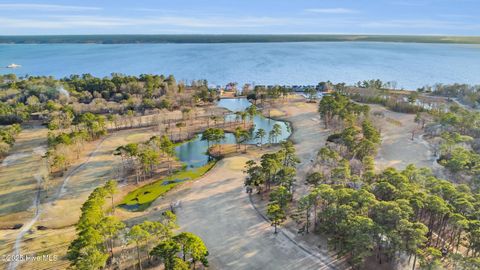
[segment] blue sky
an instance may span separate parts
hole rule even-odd
[[[42,1],[0,0],[0,35],[63,34],[313,34],[416,34],[439,35],[480,35],[480,0],[171,0],[167,1],[161,0],[101,0],[65,1],[46,0]]]

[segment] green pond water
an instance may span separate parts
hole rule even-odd
[[[212,159],[206,154],[208,146],[206,141],[201,140],[201,134],[194,139],[183,143],[175,148],[177,157],[187,166],[185,173],[204,166]],[[158,185],[154,188],[141,188],[140,192],[136,191],[137,193],[135,198],[127,203],[120,206],[130,211],[141,211],[149,207],[151,202],[139,203],[145,200],[145,196],[153,198],[149,199],[156,199],[156,196],[152,197],[152,192],[160,190],[165,187],[186,181],[191,180],[191,177],[181,177],[175,178],[173,175],[170,180],[164,179],[158,187]],[[291,132],[289,127],[289,123],[270,119],[259,115],[254,117],[254,121],[255,127],[254,132],[261,128],[265,130],[267,134],[272,130],[274,124],[279,124],[282,130],[281,135],[276,139],[280,142],[290,137]],[[236,116],[234,113],[238,111],[243,111],[252,104],[245,98],[238,98],[236,99],[223,99],[219,101],[217,106],[226,108],[232,112],[225,116],[225,122],[234,121]],[[220,144],[235,144],[235,139],[233,133],[225,133],[225,138]],[[259,140],[253,139],[248,142],[250,144],[258,144]]]
[[[188,168],[195,168],[203,166],[208,163],[211,159],[206,153],[208,148],[208,142],[201,140],[201,136],[197,136],[197,138],[182,144],[176,147],[176,154],[180,161],[186,164]],[[254,132],[261,128],[265,130],[267,134],[272,130],[274,124],[279,124],[282,130],[281,134],[278,138],[278,142],[286,139],[290,136],[291,132],[289,127],[289,123],[275,120],[264,117],[258,114],[254,119],[255,128]],[[237,98],[235,99],[222,99],[218,102],[217,106],[225,108],[231,111],[232,113],[225,116],[227,122],[235,120],[236,116],[233,112],[243,111],[251,105],[252,105],[246,98]],[[231,133],[225,133],[225,139],[219,143],[223,144],[235,144],[235,136]],[[256,144],[260,141],[256,139],[252,139],[247,143],[252,144]],[[267,141],[264,137],[263,144]]]

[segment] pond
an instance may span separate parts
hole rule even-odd
[[[211,159],[206,153],[208,148],[208,142],[201,140],[201,134],[194,139],[184,143],[176,147],[176,154],[180,161],[186,164],[188,168],[195,168],[203,166],[208,163]],[[264,117],[260,115],[254,116],[253,121],[255,125],[254,133],[261,128],[265,130],[267,135],[272,129],[275,124],[279,124],[281,128],[281,134],[278,138],[278,141],[282,141],[288,138],[291,133],[289,123],[275,120]],[[232,113],[225,116],[226,121],[233,121],[236,117],[234,112],[243,111],[251,105],[252,105],[246,98],[236,98],[234,99],[222,99],[218,102],[217,106],[225,108],[233,112]],[[235,144],[235,136],[231,133],[225,133],[225,139],[219,143],[223,144]],[[247,144],[255,144],[260,143],[260,139],[251,139]],[[269,139],[264,138],[262,143],[266,143]]]

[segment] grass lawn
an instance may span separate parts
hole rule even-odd
[[[135,190],[126,195],[120,205],[127,209],[137,211],[142,211],[149,207],[153,201],[164,194],[177,185],[183,182],[193,180],[200,177],[210,170],[215,164],[215,162],[210,162],[204,166],[197,168],[189,170],[185,170],[175,173],[172,175],[154,182],[150,184],[146,185]]]

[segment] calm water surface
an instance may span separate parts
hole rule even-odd
[[[139,44],[117,45],[83,44],[44,44],[28,45],[16,44],[0,45],[0,66],[4,67],[13,62],[23,66],[16,70],[1,68],[0,73],[15,73],[19,75],[49,75],[61,77],[73,74],[90,73],[97,76],[105,76],[115,72],[134,75],[145,73],[172,74],[181,80],[206,79],[212,84],[224,84],[229,82],[267,84],[314,84],[326,80],[351,83],[366,79],[378,78],[387,81],[396,81],[399,87],[414,89],[428,84],[457,82],[461,83],[480,84],[480,49],[479,45],[351,42],[306,42],[302,43],[258,43],[236,44]]]
[[[177,157],[189,167],[199,167],[205,165],[209,161],[209,157],[206,153],[208,148],[208,142],[201,140],[201,134],[195,139],[182,144],[175,149],[176,151]],[[282,132],[278,139],[280,141],[287,139],[290,136],[291,132],[286,122],[273,120],[262,116],[254,116],[255,132],[262,127],[267,133],[271,131],[275,123],[279,124],[282,128]],[[245,109],[252,104],[244,98],[237,99],[223,99],[219,101],[218,106],[226,108],[233,112],[246,110]],[[235,144],[235,139],[233,133],[226,133],[225,138],[220,144]],[[227,121],[235,119],[235,115],[226,115]],[[247,143],[252,144],[259,143],[259,140],[253,139]],[[264,138],[263,143],[267,142],[267,138]]]

